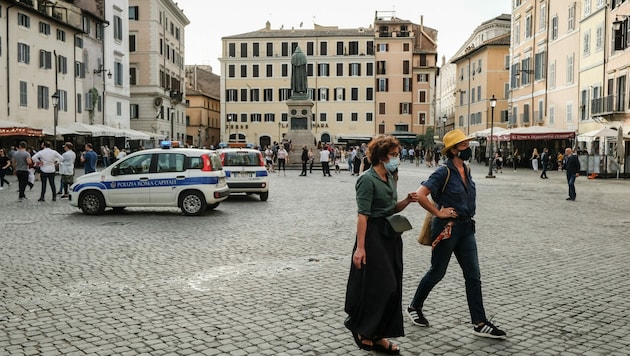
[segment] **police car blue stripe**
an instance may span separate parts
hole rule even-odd
[[[196,177],[192,178],[187,178],[183,179],[169,178],[142,180],[109,181],[107,181],[93,183],[77,184],[72,191],[77,192],[85,188],[92,187],[102,190],[122,189],[150,187],[184,186],[206,184],[218,184],[220,179],[217,177]]]

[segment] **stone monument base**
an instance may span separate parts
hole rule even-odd
[[[291,131],[286,134],[284,138],[291,141],[292,149],[289,153],[289,162],[288,166],[294,167],[301,166],[302,147],[305,145],[310,149],[313,149],[313,153],[317,155],[316,160],[317,163],[319,159],[319,152],[316,148],[315,136],[309,131]]]

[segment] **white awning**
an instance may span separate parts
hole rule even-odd
[[[601,128],[581,134],[577,136],[577,140],[581,142],[591,142],[597,139],[602,138],[607,138],[610,140],[615,141],[618,135],[618,131],[610,128]]]

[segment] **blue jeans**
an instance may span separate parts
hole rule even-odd
[[[44,199],[46,192],[46,182],[48,181],[52,191],[52,197],[54,201],[56,198],[56,190],[55,177],[55,173],[47,173],[41,172],[40,175],[41,182],[42,186],[40,198],[42,200]]]
[[[452,254],[455,255],[464,275],[467,299],[472,323],[475,324],[487,321],[483,305],[480,275],[476,242],[474,234],[474,227],[472,222],[458,222],[453,226],[451,238],[440,241],[432,251],[431,266],[420,282],[410,306],[416,309],[422,309],[424,302],[433,288],[439,283],[446,273]]]
[[[570,199],[575,200],[576,196],[575,184],[576,176],[575,174],[570,174],[572,175],[567,174],[567,178],[569,190],[569,198],[572,198]]]

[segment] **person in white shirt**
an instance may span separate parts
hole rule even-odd
[[[331,178],[329,165],[330,153],[328,149],[328,145],[324,146],[320,152],[320,162],[322,166],[322,171],[324,176],[328,175]]]
[[[33,161],[41,163],[40,168],[40,175],[42,186],[39,202],[45,202],[46,185],[46,181],[49,181],[49,184],[52,190],[52,200],[56,202],[56,191],[55,180],[56,164],[62,161],[63,157],[58,152],[51,149],[51,143],[47,140],[44,144],[44,148],[36,153],[32,158]]]
[[[62,155],[63,158],[59,166],[59,172],[61,176],[61,186],[60,191],[64,190],[60,198],[68,198],[69,196],[68,187],[73,183],[74,173],[74,166],[76,159],[76,153],[72,150],[74,145],[70,142],[66,142],[64,145],[64,151],[65,151]]]
[[[126,151],[125,149],[121,149],[116,158],[118,160],[119,160],[126,156],[127,154],[126,155]]]

